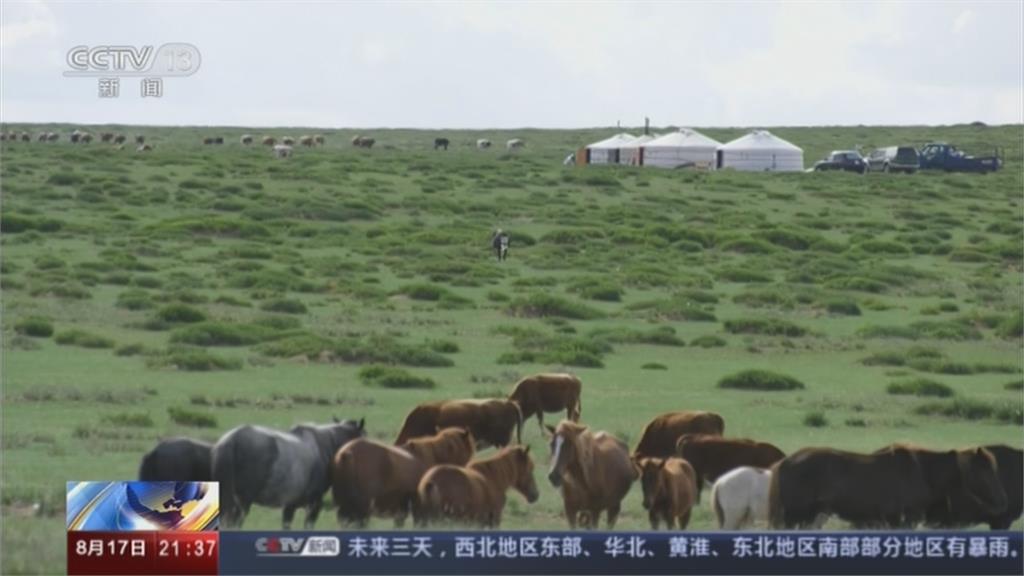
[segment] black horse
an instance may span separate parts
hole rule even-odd
[[[212,444],[188,438],[180,437],[163,440],[143,457],[139,471],[139,480],[144,481],[212,481]]]
[[[449,144],[449,139],[445,138],[435,138],[434,143],[434,151],[442,147],[447,151]]]
[[[244,425],[227,432],[213,447],[213,479],[219,483],[221,512],[223,527],[232,528],[241,526],[252,504],[283,508],[283,528],[290,529],[296,509],[306,507],[305,528],[312,529],[320,512],[324,495],[330,487],[330,466],[335,453],[350,440],[365,436],[364,419],[358,422],[348,420],[329,425],[299,425],[286,432],[259,426]]]

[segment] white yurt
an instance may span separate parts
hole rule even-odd
[[[586,147],[588,156],[588,163],[593,164],[614,164],[618,163],[619,155],[619,149],[623,146],[631,142],[635,139],[631,134],[621,133],[601,141],[591,144]]]
[[[670,168],[692,165],[699,168],[714,169],[716,164],[716,152],[721,147],[721,143],[689,128],[681,129],[652,140],[643,145],[641,155],[641,165]]]
[[[644,134],[623,145],[619,150],[619,164],[628,165],[641,165],[640,161],[641,157],[640,152],[641,147],[647,143],[659,137],[658,135]]]
[[[791,143],[775,136],[765,130],[755,130],[746,135],[719,147],[717,163],[719,169],[729,168],[741,171],[804,171],[803,150]]]

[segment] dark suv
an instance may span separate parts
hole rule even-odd
[[[858,151],[846,150],[844,151],[832,151],[826,159],[818,162],[812,168],[813,171],[825,171],[838,170],[862,173],[866,172],[866,165],[864,159]]]
[[[918,151],[914,148],[907,146],[893,146],[874,150],[866,159],[868,171],[915,173],[919,167]]]

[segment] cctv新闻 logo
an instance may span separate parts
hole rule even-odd
[[[64,76],[104,76],[108,77],[129,76],[190,76],[198,70],[201,63],[201,55],[195,46],[185,43],[166,43],[155,49],[149,45],[139,47],[129,46],[102,45],[93,47],[82,45],[71,48],[67,53],[66,62],[70,69],[64,72]]]
[[[256,552],[262,556],[268,555],[283,556],[337,556],[340,552],[340,542],[338,538],[333,536],[312,536],[307,538],[303,537],[261,537],[256,539],[254,544]]]

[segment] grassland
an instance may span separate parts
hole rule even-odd
[[[543,370],[570,369],[584,381],[583,421],[634,443],[645,421],[672,409],[712,409],[725,416],[727,434],[768,440],[788,451],[812,444],[867,451],[897,440],[941,448],[986,443],[1022,444],[1022,199],[1021,126],[923,128],[849,127],[772,130],[804,148],[808,164],[831,149],[947,140],[977,153],[1004,147],[1007,168],[988,176],[936,173],[899,175],[697,173],[621,167],[562,167],[566,153],[613,130],[485,132],[361,131],[378,139],[371,151],[350,148],[351,131],[92,127],[145,134],[157,148],[147,155],[100,145],[5,143],[2,150],[3,422],[3,573],[63,571],[64,480],[133,478],[141,455],[163,436],[187,435],[210,440],[242,422],[287,427],[298,422],[365,416],[373,438],[392,439],[410,406],[429,399],[504,395],[519,376]],[[541,501],[530,506],[514,495],[505,516],[505,528],[562,528],[559,495],[541,481]],[[264,148],[237,145],[240,133],[297,135],[326,133],[328,145],[278,161]],[[488,252],[490,232],[499,226],[511,232],[511,258],[499,265]],[[647,528],[636,485],[625,502],[620,528]],[[532,420],[523,434],[543,470],[547,448]],[[280,512],[256,508],[246,528],[277,528]],[[694,515],[693,530],[714,527],[706,500]],[[510,155],[499,144],[512,136],[526,139],[528,148]],[[429,144],[440,134],[452,139],[451,151],[433,152]],[[722,142],[743,133],[738,129],[705,131]],[[494,140],[497,149],[478,151],[470,145],[482,136]],[[224,135],[224,147],[200,146],[204,135]],[[333,513],[323,514],[317,528],[334,528]],[[32,126],[27,129],[70,132],[71,126]],[[371,365],[395,366],[411,374],[374,369]]]

